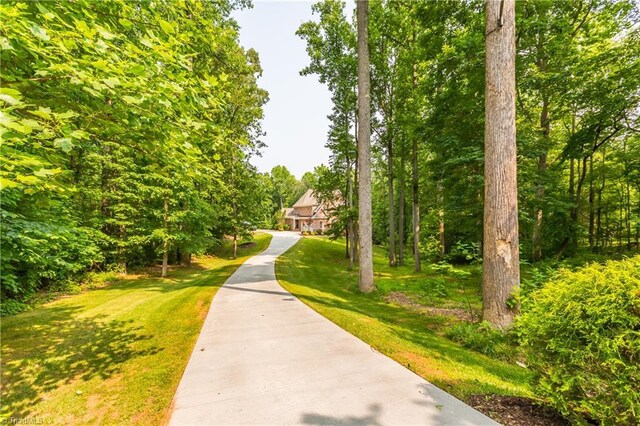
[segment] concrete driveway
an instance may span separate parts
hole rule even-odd
[[[274,232],[271,244],[266,251],[247,260],[227,281],[215,296],[197,342],[175,396],[170,425],[350,425],[497,425],[494,421],[436,387],[321,316],[280,287],[275,277],[275,259],[298,241],[299,235],[289,232]]]

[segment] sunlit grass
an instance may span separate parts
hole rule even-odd
[[[2,417],[62,424],[159,424],[165,420],[171,401],[209,308],[212,297],[220,286],[248,257],[266,249],[272,235],[258,234],[255,238],[256,245],[240,249],[238,259],[230,259],[228,249],[221,250],[221,257],[207,257],[198,259],[191,268],[176,268],[165,278],[142,276],[122,279],[102,288],[59,299],[19,315],[2,319]]]
[[[528,384],[531,375],[529,371],[514,364],[496,360],[464,348],[443,336],[438,331],[444,321],[443,317],[426,315],[386,302],[385,295],[393,291],[400,291],[431,300],[439,306],[462,306],[469,303],[477,309],[480,303],[478,277],[474,271],[461,283],[447,276],[444,284],[449,297],[429,297],[429,282],[439,274],[427,273],[413,273],[411,267],[391,268],[386,265],[385,253],[379,249],[374,250],[374,262],[379,290],[369,295],[361,294],[357,289],[357,271],[349,271],[342,244],[321,238],[304,238],[278,260],[276,269],[279,281],[285,288],[318,312],[343,328],[433,383],[461,398],[476,394],[494,394],[531,396]],[[454,291],[464,285],[465,295]]]

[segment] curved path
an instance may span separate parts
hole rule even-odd
[[[371,347],[315,312],[280,287],[275,277],[275,259],[297,242],[299,236],[293,233],[275,233],[269,249],[246,261],[217,292],[175,396],[170,425],[227,425],[232,424],[291,425],[295,424],[318,425],[493,425],[498,424],[441,390],[389,358],[374,351]]]

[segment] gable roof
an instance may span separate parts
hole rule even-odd
[[[293,214],[293,208],[283,208],[282,211],[286,219],[287,218],[293,218],[297,217]]]
[[[308,189],[304,194],[293,206],[295,208],[314,206],[318,205],[318,201],[316,199],[313,194],[313,190],[312,189]]]

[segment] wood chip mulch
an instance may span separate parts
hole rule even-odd
[[[536,401],[522,397],[491,395],[474,395],[465,400],[469,405],[505,426],[567,426],[571,423],[552,409],[539,405]]]

